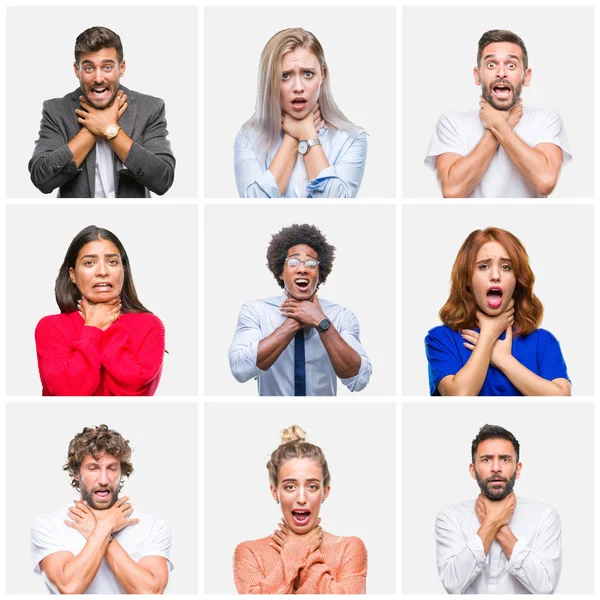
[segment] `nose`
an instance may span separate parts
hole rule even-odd
[[[298,504],[305,504],[306,502],[305,493],[304,488],[300,487],[298,492],[297,501]]]
[[[103,261],[98,261],[96,269],[96,275],[99,276],[105,276],[109,273],[108,272],[106,265]]]
[[[299,73],[293,76],[293,91],[297,93],[304,91],[304,82],[302,77]]]
[[[97,83],[102,83],[104,80],[104,72],[101,67],[99,67],[95,70],[94,75],[94,82]]]
[[[498,473],[502,471],[502,462],[499,457],[495,457],[492,461],[491,469],[493,473]]]
[[[101,469],[99,473],[99,476],[98,483],[105,486],[109,484],[108,470],[106,469]]]
[[[503,63],[500,63],[497,68],[496,70],[496,74],[498,78],[505,78],[507,72],[506,67]]]
[[[499,281],[500,279],[501,274],[500,267],[498,264],[492,264],[490,270],[490,280],[495,281]]]

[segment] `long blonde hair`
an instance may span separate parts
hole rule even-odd
[[[321,88],[319,99],[319,107],[322,117],[328,124],[354,135],[359,135],[362,129],[348,120],[335,103],[331,90],[329,72],[321,44],[313,34],[301,28],[290,28],[278,32],[268,41],[261,53],[257,87],[257,97],[255,113],[245,125],[258,131],[261,146],[265,152],[278,141],[281,135],[281,119],[280,92],[283,55],[300,47],[309,49],[316,57],[325,76]]]

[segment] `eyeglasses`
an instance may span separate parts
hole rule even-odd
[[[308,269],[313,269],[317,268],[320,264],[318,260],[312,259],[305,260],[301,260],[297,258],[286,258],[284,262],[286,262],[289,268],[293,268],[298,267],[301,263]]]

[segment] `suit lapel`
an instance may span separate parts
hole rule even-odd
[[[90,198],[94,198],[95,194],[95,178],[96,146],[94,145],[86,157],[80,168],[85,170],[89,187]],[[75,131],[74,136],[80,131],[81,126],[77,120],[78,118],[75,110],[80,108],[79,96],[82,95],[81,89],[77,88],[71,95],[71,112],[74,124]]]
[[[136,111],[137,106],[135,102],[135,93],[128,89],[121,86],[121,88],[127,96],[127,109],[119,119],[118,124],[129,137],[133,139],[133,131],[135,123]],[[123,165],[115,153],[114,155],[115,181],[115,195],[119,198],[119,191],[120,169]]]

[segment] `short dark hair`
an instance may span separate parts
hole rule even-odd
[[[122,478],[128,478],[134,470],[131,461],[131,451],[129,440],[125,440],[119,432],[109,429],[104,423],[96,427],[86,427],[72,439],[69,445],[67,461],[62,468],[70,474],[72,487],[79,490],[79,477],[81,464],[87,455],[97,459],[104,454],[108,454],[120,460]]]
[[[88,243],[100,239],[108,240],[116,246],[120,254],[123,267],[124,277],[123,285],[120,296],[122,313],[150,312],[142,304],[138,298],[134,284],[128,257],[124,247],[116,235],[106,229],[100,228],[94,225],[90,225],[79,232],[71,242],[59,271],[55,286],[55,295],[56,301],[62,313],[70,313],[77,310],[77,304],[81,297],[81,293],[77,287],[71,280],[69,270],[75,268],[77,257],[81,249]]]
[[[485,424],[479,431],[472,443],[471,452],[472,463],[475,464],[476,455],[479,444],[484,441],[491,439],[503,439],[511,442],[514,448],[516,456],[516,462],[519,463],[520,449],[520,444],[513,434],[501,426]]]
[[[105,48],[115,48],[119,65],[123,59],[123,48],[119,35],[105,27],[99,26],[95,26],[87,29],[78,36],[76,40],[74,52],[75,62],[78,63],[82,54],[86,53],[95,52]]]
[[[526,47],[522,39],[516,34],[508,30],[493,29],[488,31],[483,34],[478,43],[477,66],[479,69],[484,48],[491,43],[502,42],[506,42],[516,44],[521,48],[522,52],[524,69],[528,69],[528,55]]]
[[[327,242],[326,238],[316,226],[305,224],[293,224],[273,235],[267,251],[267,265],[281,288],[284,288],[284,283],[279,277],[282,273],[288,250],[292,247],[301,244],[309,246],[318,253],[319,267],[319,284],[324,283],[331,271],[335,257],[335,247]]]

